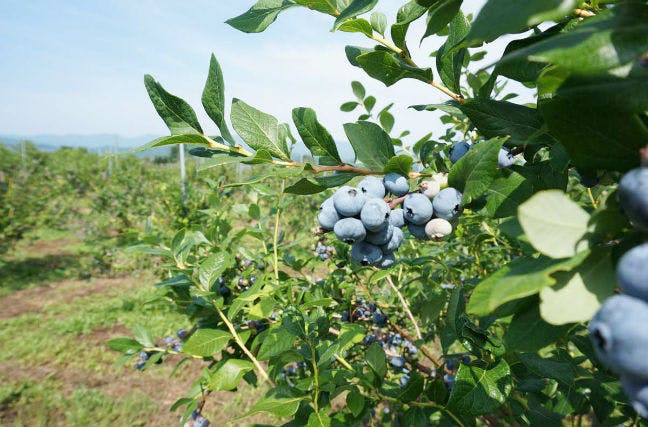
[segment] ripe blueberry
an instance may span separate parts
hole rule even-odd
[[[449,153],[449,157],[452,163],[455,163],[461,159],[472,147],[471,143],[464,141],[460,141],[462,142],[457,143],[450,149]]]
[[[361,221],[355,218],[344,218],[337,222],[334,227],[334,233],[339,239],[345,243],[350,244],[363,240],[366,236],[366,231]]]
[[[355,188],[348,186],[340,187],[333,196],[333,201],[336,211],[342,216],[351,217],[359,214],[366,200],[366,197],[363,192]]]
[[[407,227],[411,235],[415,237],[416,239],[421,240],[427,240],[427,235],[425,232],[425,225],[418,225],[409,223]]]
[[[384,200],[377,198],[372,198],[367,200],[360,213],[360,218],[365,228],[370,231],[377,231],[383,228],[389,221],[391,209],[389,205]]]
[[[352,259],[357,263],[361,265],[366,266],[372,265],[380,261],[383,255],[381,249],[377,246],[371,244],[367,242],[361,241],[352,245],[350,254]]]
[[[387,323],[387,316],[379,312],[377,312],[373,314],[372,319],[372,323],[377,326],[380,327],[385,327]]]
[[[365,240],[370,243],[379,246],[386,244],[391,240],[395,227],[388,223],[379,230],[374,232],[367,232]]]
[[[399,248],[403,241],[404,237],[403,231],[399,228],[393,227],[392,235],[389,241],[381,246],[382,252],[394,252]]]
[[[366,176],[358,185],[358,187],[366,196],[379,198],[382,199],[385,197],[386,191],[382,179],[374,176]]]
[[[385,253],[383,253],[383,256],[378,265],[380,268],[385,269],[391,267],[395,262],[395,257],[393,253],[389,252]]]
[[[408,181],[406,177],[396,173],[392,172],[384,176],[383,181],[385,187],[387,191],[396,196],[403,196],[409,192],[409,185]]]
[[[615,295],[607,299],[591,321],[589,327],[590,337],[599,360],[611,370],[648,380],[648,358],[646,358],[646,349],[648,349],[648,329],[644,326],[648,324],[648,305],[643,301],[627,295]]]
[[[635,227],[648,232],[648,167],[640,167],[630,171],[623,176],[619,184],[618,193],[619,200],[622,207],[628,217]]]
[[[332,198],[329,198],[320,206],[317,217],[319,223],[321,227],[327,230],[332,230],[335,224],[340,218],[338,212],[335,208]]]
[[[397,368],[401,368],[405,366],[405,360],[403,357],[399,356],[395,357],[392,357],[390,361],[391,365]]]
[[[624,392],[627,396],[629,401],[637,413],[644,418],[648,418],[648,381],[644,380],[638,380],[630,376],[621,375],[621,381]]]
[[[389,222],[395,227],[403,227],[405,224],[403,213],[403,209],[401,208],[396,208],[398,209],[393,209],[390,214]]]
[[[410,223],[418,225],[423,225],[432,218],[433,212],[433,205],[427,197],[419,193],[408,194],[403,203],[404,218]]]
[[[440,218],[450,221],[456,217],[461,211],[462,193],[451,187],[449,187],[440,191],[438,195],[434,199],[432,203],[435,215]]]
[[[632,249],[624,254],[621,258],[617,267],[617,275],[620,285],[621,290],[626,294],[641,299],[648,303],[648,243],[645,243]]]

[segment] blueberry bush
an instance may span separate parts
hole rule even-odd
[[[410,139],[409,131],[394,136],[391,104],[376,112],[376,101],[358,81],[351,84],[355,100],[342,104],[342,111],[362,110],[357,120],[341,125],[355,154],[353,162],[343,161],[335,141],[310,107],[294,107],[291,126],[237,98],[226,105],[224,77],[216,57],[212,55],[202,105],[221,133],[206,136],[190,104],[166,91],[151,75],[144,78],[148,95],[171,133],[146,147],[191,143],[193,156],[207,158],[202,167],[206,175],[215,166],[249,165],[255,173],[243,180],[221,180],[211,195],[211,205],[196,212],[196,221],[179,230],[171,242],[144,249],[165,258],[165,279],[156,285],[160,297],[187,316],[187,328],[161,341],[140,327],[131,338],[112,339],[109,345],[138,369],[147,369],[173,355],[205,367],[193,387],[169,409],[182,409],[181,422],[190,427],[210,424],[201,413],[212,391],[235,390],[244,381],[268,390],[244,417],[265,411],[285,420],[285,426],[426,425],[488,426],[639,425],[648,414],[648,290],[646,232],[648,228],[648,152],[641,150],[648,142],[648,4],[635,0],[489,0],[474,18],[462,13],[462,0],[412,0],[401,3],[393,23],[377,9],[394,5],[376,0],[262,0],[226,23],[246,33],[262,32],[287,8],[329,15],[333,30],[356,33],[368,43],[343,49],[349,62],[388,87],[408,78],[444,97],[445,102],[413,106],[425,121],[428,111],[442,111],[443,132]],[[425,19],[425,38],[437,34],[443,42],[432,55],[435,69],[415,63],[406,42],[410,23]],[[482,45],[515,34],[497,63],[479,69],[469,66],[485,57]],[[521,105],[505,89],[506,81],[517,81],[534,90],[535,103]],[[229,190],[244,186],[250,197],[229,210]],[[298,136],[313,156],[297,161],[290,156]],[[306,238],[296,238],[304,229],[313,230]],[[250,219],[243,226],[236,216]]]

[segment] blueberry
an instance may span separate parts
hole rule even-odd
[[[243,287],[247,286],[248,284],[248,280],[242,277],[238,279],[238,286]]]
[[[182,344],[178,343],[176,343],[172,345],[172,350],[178,352],[182,352]]]
[[[376,342],[376,336],[372,334],[368,334],[364,337],[363,342],[366,345],[370,345],[375,342]]]
[[[350,318],[349,316],[349,312],[346,310],[345,310],[341,312],[341,317],[342,321],[348,322]]]
[[[259,332],[261,332],[267,329],[268,328],[268,324],[262,320],[259,320],[254,322],[254,328]]]
[[[453,387],[455,380],[455,375],[451,374],[445,374],[443,378],[445,384],[448,389],[450,389]]]
[[[432,218],[433,212],[433,204],[425,195],[418,193],[408,194],[403,203],[404,219],[410,223],[418,225],[423,225]]]
[[[435,240],[439,240],[451,234],[452,232],[452,226],[449,221],[441,218],[434,218],[428,222],[425,226],[425,232],[428,238]]]
[[[204,416],[199,416],[194,420],[193,427],[206,427],[210,425],[210,423],[208,419],[203,417]]]
[[[381,199],[385,198],[386,191],[382,179],[374,176],[367,176],[358,184],[358,188],[369,197],[375,197]]]
[[[366,200],[366,196],[358,189],[348,186],[340,187],[333,196],[334,207],[339,214],[346,217],[351,217],[359,214]]]
[[[627,396],[629,401],[637,413],[644,418],[648,418],[648,380],[639,380],[632,377],[622,375],[621,378],[622,387]]]
[[[403,196],[409,192],[409,185],[408,181],[406,177],[396,173],[391,172],[384,176],[383,181],[385,187],[388,192],[396,196]]]
[[[447,369],[453,371],[457,369],[458,365],[457,359],[453,358],[449,358],[451,359],[447,359],[445,365]]]
[[[365,228],[370,231],[377,231],[383,228],[389,221],[391,210],[390,206],[383,199],[373,198],[366,201],[360,213],[360,218]]]
[[[146,364],[146,361],[142,360],[140,360],[136,362],[134,366],[137,370],[143,370]]]
[[[363,241],[361,241],[352,245],[351,252],[350,251],[351,257],[355,262],[364,266],[367,266],[375,264],[381,260],[383,255],[381,250],[379,247]]]
[[[144,361],[148,360],[149,358],[149,354],[147,352],[143,351],[142,350],[139,354],[140,359]]]
[[[286,368],[286,371],[287,375],[294,375],[297,373],[297,369],[296,366],[290,365]]]
[[[408,224],[408,229],[410,233],[413,236],[417,239],[422,240],[427,240],[427,235],[425,231],[425,226],[423,225]]]
[[[393,225],[395,227],[403,227],[405,224],[405,222],[403,214],[403,209],[401,208],[396,208],[398,209],[393,209],[390,213],[389,223]]]
[[[323,202],[319,209],[317,217],[319,223],[321,227],[327,230],[332,230],[335,224],[340,218],[339,214],[334,205],[333,199],[329,198]]]
[[[399,380],[399,384],[400,382],[401,387],[405,387],[408,383],[410,378],[408,375],[403,375]]]
[[[412,345],[411,345],[407,347],[408,352],[413,355],[414,355],[418,353],[418,348],[416,346]]]
[[[392,235],[389,241],[381,246],[382,252],[393,252],[397,250],[401,245],[404,238],[404,235],[401,229],[393,226]]]
[[[423,181],[420,186],[420,192],[430,199],[430,200],[434,198],[441,190],[441,186],[439,182],[435,180],[430,180],[428,181]]]
[[[227,298],[231,295],[231,291],[229,287],[225,286],[221,286],[219,290],[220,293],[223,298]]]
[[[580,181],[582,185],[588,188],[590,188],[594,187],[600,183],[600,181],[596,175],[597,174],[591,174],[579,173],[580,177]]]
[[[385,269],[389,268],[394,265],[395,261],[395,257],[393,253],[389,252],[385,253],[383,253],[383,257],[382,258],[378,264],[378,268]]]
[[[343,242],[349,244],[364,240],[366,236],[366,231],[361,221],[355,218],[343,218],[335,224],[334,231],[335,235]]]
[[[169,336],[168,336],[164,338],[164,343],[167,345],[171,344],[172,340],[173,342],[173,337]]]
[[[387,316],[379,312],[377,312],[373,314],[372,319],[372,323],[377,326],[380,327],[385,327],[387,323]]]
[[[498,168],[507,168],[511,166],[515,163],[515,155],[511,153],[509,148],[502,147],[498,154]]]
[[[218,286],[222,286],[226,284],[226,279],[223,277],[219,277],[216,282],[216,283]]]
[[[377,231],[373,232],[367,232],[365,239],[367,242],[377,246],[385,245],[390,241],[393,235],[395,227],[387,223],[383,228]]]
[[[402,343],[402,338],[400,334],[396,334],[393,338],[392,340],[392,344],[396,346],[400,346]]]
[[[630,171],[623,176],[619,184],[618,193],[620,204],[633,225],[641,230],[648,231],[648,167],[640,167]]]
[[[617,267],[617,275],[621,290],[626,294],[643,300],[648,303],[648,243],[645,243],[632,249],[624,254],[621,258]]]
[[[395,357],[392,357],[390,361],[391,365],[397,368],[401,368],[405,366],[405,360],[403,357],[399,356]]]
[[[610,369],[620,373],[634,376],[639,378],[648,379],[648,358],[646,358],[646,350],[648,346],[648,329],[644,326],[648,324],[648,304],[636,298],[626,295],[614,295],[606,300],[589,324],[590,337],[599,360]]]
[[[375,312],[377,309],[377,308],[376,304],[372,303],[370,303],[368,307],[371,312]]]
[[[450,159],[452,163],[455,163],[461,159],[472,147],[471,143],[463,141],[456,144],[450,149],[449,154]]]
[[[249,281],[249,282],[251,285],[255,283],[256,283],[257,277],[253,275],[254,276],[250,276]]]
[[[320,254],[320,259],[323,261],[327,260],[328,258],[329,260],[329,255],[325,253],[324,254]]]
[[[471,358],[470,355],[463,355],[461,359],[461,361],[465,364],[469,364],[471,362]]]
[[[456,217],[461,211],[462,193],[451,187],[449,187],[440,191],[438,195],[434,198],[432,203],[435,215],[440,218],[450,221]]]

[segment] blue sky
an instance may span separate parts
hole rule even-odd
[[[216,53],[224,72],[227,98],[235,97],[289,122],[291,109],[296,106],[309,106],[315,109],[323,122],[337,138],[343,138],[342,123],[354,120],[355,115],[339,112],[339,104],[352,98],[349,83],[359,79],[378,100],[378,107],[395,101],[396,130],[412,129],[414,138],[439,127],[431,113],[408,111],[407,105],[445,101],[444,96],[418,81],[402,81],[388,88],[347,63],[344,53],[345,44],[372,45],[369,40],[359,34],[331,33],[332,18],[303,8],[295,8],[284,12],[268,30],[259,34],[243,34],[223,22],[245,11],[254,1],[196,0],[191,2],[138,0],[134,1],[45,1],[3,0],[0,22],[0,134],[16,135],[110,133],[125,135],[166,134],[166,129],[149,102],[142,82],[144,73],[151,73],[171,92],[191,102],[208,132],[214,130],[200,105],[200,96],[207,72],[210,53]],[[419,51],[416,47],[423,30],[422,22],[410,29],[410,45],[415,59],[420,65],[433,66],[434,60],[426,55],[438,47],[442,41],[433,37],[425,41]],[[393,17],[400,2],[380,2],[378,9]],[[485,2],[476,0],[463,7],[466,12],[475,12]],[[489,58],[495,59],[505,44],[489,48]]]

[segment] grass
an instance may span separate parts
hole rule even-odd
[[[183,364],[173,377],[169,377],[179,358],[168,358],[163,364],[141,372],[134,370],[130,364],[115,367],[119,355],[107,348],[106,341],[113,337],[129,336],[131,328],[141,324],[160,340],[180,328],[189,326],[184,318],[170,309],[164,302],[150,302],[155,295],[154,278],[147,274],[130,277],[79,279],[88,249],[70,234],[41,231],[18,245],[0,265],[0,374],[0,425],[5,426],[137,426],[142,425],[177,426],[180,412],[169,413],[168,409],[176,399],[184,396],[200,373],[200,364]],[[246,385],[237,393],[219,393],[207,403],[204,413],[212,420],[212,425],[225,425],[226,421],[244,414],[263,393]],[[233,426],[255,423],[277,424],[274,418],[255,416],[250,419],[228,423]]]

